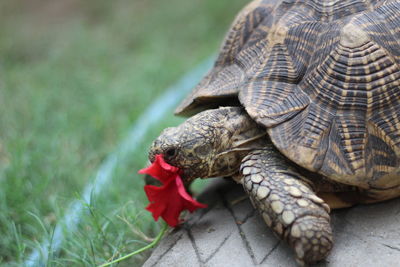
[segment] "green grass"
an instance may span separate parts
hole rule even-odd
[[[79,198],[85,185],[93,176],[103,160],[112,152],[144,109],[165,89],[191,68],[217,50],[225,32],[236,13],[247,1],[241,0],[169,0],[98,1],[2,0],[0,6],[0,264],[10,266],[20,266],[29,254],[45,236],[51,238],[54,227],[71,201]],[[123,255],[148,243],[136,233],[138,229],[153,238],[159,229],[145,210],[146,201],[143,190],[143,180],[135,173],[146,163],[146,151],[150,142],[164,127],[175,125],[181,121],[166,113],[166,119],[150,132],[137,153],[118,166],[110,186],[100,195],[95,197],[87,208],[77,231],[67,237],[60,253],[49,257],[48,266],[94,266],[114,256]],[[128,266],[140,263],[147,255],[143,254],[119,265]]]

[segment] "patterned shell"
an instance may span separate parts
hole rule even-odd
[[[176,110],[177,114],[187,114],[193,111],[240,101],[252,118],[267,128],[272,141],[281,152],[294,162],[312,171],[318,172],[340,182],[370,188],[373,184],[387,188],[400,184],[400,41],[400,1],[358,0],[311,0],[283,1],[261,0],[251,2],[237,17],[228,33],[214,67],[210,72]]]

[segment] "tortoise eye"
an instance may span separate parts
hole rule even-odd
[[[196,147],[194,151],[195,151],[196,155],[203,156],[205,156],[209,154],[212,149],[211,145],[207,143],[205,144],[203,144],[197,147]]]
[[[176,156],[177,154],[177,149],[175,148],[170,148],[166,150],[165,154],[168,158],[172,158]]]

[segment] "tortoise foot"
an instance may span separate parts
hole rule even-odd
[[[258,209],[267,225],[274,231],[277,236],[286,241],[293,249],[296,255],[297,262],[302,265],[316,262],[326,258],[332,247],[332,232],[330,224],[329,207],[323,200],[316,195],[309,185],[306,178],[300,175],[295,168],[291,167],[275,149],[271,147],[269,150],[261,150],[255,151],[246,156],[241,167],[243,178],[242,182],[246,191],[249,195],[254,206]]]
[[[302,265],[315,263],[326,258],[330,251],[333,244],[331,227],[328,220],[325,218],[310,216],[306,216],[297,219],[293,224],[290,230],[288,228],[288,233],[287,240],[289,244],[294,250],[296,254],[296,259],[299,264]]]

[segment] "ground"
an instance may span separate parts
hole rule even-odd
[[[200,266],[204,267],[221,266],[239,267],[244,266],[262,266],[295,267],[296,265],[292,251],[284,242],[277,239],[258,214],[252,207],[241,186],[232,182],[219,180],[208,187],[198,200],[210,204],[208,209],[199,210],[192,215],[187,217],[187,221],[183,226],[172,231],[155,250],[143,267],[166,266]],[[369,267],[384,266],[397,266],[400,259],[400,198],[382,203],[370,205],[360,205],[350,208],[332,211],[332,222],[334,237],[334,248],[326,260],[316,265],[320,267],[363,266]]]

